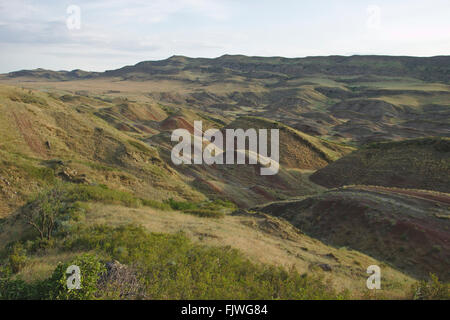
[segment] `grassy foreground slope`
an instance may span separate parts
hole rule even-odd
[[[322,194],[303,199],[272,203],[259,208],[260,211],[284,218],[309,235],[317,238],[332,245],[349,247],[390,263],[398,268],[415,276],[426,277],[431,271],[447,282],[450,278],[450,194],[419,190],[401,189],[365,186],[351,186],[327,191]]]
[[[314,182],[327,187],[336,187],[355,184],[368,185],[375,185],[391,187],[424,189],[445,192],[450,192],[450,138],[425,138],[394,142],[372,143],[332,163],[328,166],[316,172],[309,178]]]
[[[18,214],[4,220],[0,226],[0,295],[4,298],[69,298],[188,299],[194,298],[207,299],[321,299],[378,297],[383,298],[411,298],[411,286],[415,281],[381,262],[355,251],[344,248],[334,248],[304,234],[284,220],[260,213],[237,212],[213,219],[197,216],[189,211],[181,212],[169,208],[164,210],[146,207],[138,207],[134,204],[112,205],[108,191],[86,194],[82,187],[67,186],[62,193],[41,194]],[[26,223],[28,210],[39,208],[45,199],[52,208],[57,209],[57,223],[50,239],[40,237],[32,227]],[[77,262],[90,274],[89,283],[83,283],[91,291],[68,293],[61,284],[65,283],[64,271],[67,266]],[[373,264],[383,265],[383,290],[373,293],[366,289],[366,267]],[[95,278],[92,272],[107,272],[103,278]]]

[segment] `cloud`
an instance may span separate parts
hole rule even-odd
[[[166,30],[157,33],[152,27],[153,34],[148,33],[146,26],[157,24],[168,20],[174,15],[182,13],[217,19],[226,19],[227,11],[222,2],[215,0],[175,0],[171,1],[161,0],[146,1],[140,0],[133,0],[126,2],[115,0],[84,1],[86,0],[73,1],[81,8],[81,30],[69,30],[65,22],[68,17],[66,5],[60,4],[52,6],[49,1],[41,1],[20,0],[12,2],[2,2],[0,6],[0,44],[25,44],[35,47],[39,46],[58,45],[62,47],[78,48],[80,52],[84,50],[88,52],[103,50],[113,50],[117,52],[127,52],[131,54],[135,52],[154,52],[163,46],[170,47],[177,36]],[[141,30],[129,30],[131,26]],[[196,46],[195,40],[190,46]]]
[[[147,23],[158,23],[166,20],[177,13],[186,12],[218,20],[226,20],[229,16],[229,11],[223,1],[213,0],[154,0],[150,1],[140,0],[135,0],[127,1],[125,6],[122,1],[113,0],[109,1],[104,0],[102,1],[90,2],[85,4],[86,10],[98,10],[100,15],[102,11],[105,16],[116,18],[118,22],[135,21]]]
[[[17,21],[21,22],[28,21],[42,17],[45,11],[44,7],[34,4],[30,1],[24,0],[17,0],[15,1],[3,1],[0,5],[0,15],[1,19],[4,23]]]
[[[450,9],[450,2],[446,0],[399,0],[394,3],[387,0],[368,0],[341,2],[330,0],[303,2],[291,0],[276,2],[265,0],[250,0],[246,1],[230,0],[68,0],[64,1],[42,0],[0,0],[0,72],[11,71],[18,67],[30,65],[58,69],[70,66],[95,69],[116,67],[123,63],[136,63],[141,60],[162,59],[175,54],[193,56],[213,57],[228,53],[255,55],[297,56],[360,53],[423,55],[448,54],[450,41],[448,13]],[[68,6],[73,4],[81,7],[81,30],[68,30],[66,23]],[[380,10],[367,12],[368,5],[376,4]]]

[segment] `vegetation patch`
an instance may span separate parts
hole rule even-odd
[[[165,202],[173,209],[181,211],[188,214],[196,215],[201,217],[218,218],[224,217],[225,213],[234,211],[237,208],[234,204],[228,201],[224,201],[219,199],[212,201],[207,201],[195,203],[196,202],[182,201],[176,201],[171,198]]]
[[[344,292],[339,293],[333,290],[331,285],[322,278],[298,273],[293,270],[286,270],[280,267],[253,264],[238,251],[230,248],[212,248],[194,244],[181,234],[172,235],[149,233],[139,226],[108,227],[103,225],[81,229],[58,240],[56,245],[59,251],[92,252],[91,254],[80,254],[74,259],[58,265],[50,277],[42,281],[26,282],[10,273],[3,272],[0,282],[0,297],[4,299],[101,299],[105,298],[152,299],[342,299],[348,297],[348,293]],[[139,286],[138,295],[124,297],[118,288],[113,286],[104,286],[105,262],[115,260],[127,266],[133,266],[137,276],[134,285]],[[68,290],[66,284],[67,280],[66,270],[69,265],[78,265],[81,270],[81,290]]]

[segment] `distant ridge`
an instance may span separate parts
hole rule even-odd
[[[358,55],[350,56],[325,56],[298,58],[268,57],[252,57],[241,55],[224,55],[217,58],[191,58],[183,56],[173,56],[165,60],[140,62],[132,66],[127,66],[114,70],[108,70],[104,72],[89,72],[80,70],[64,71],[54,71],[41,69],[29,70],[23,70],[9,73],[5,76],[12,78],[21,77],[28,77],[55,81],[81,79],[86,79],[102,77],[117,77],[133,80],[144,80],[161,76],[175,76],[184,71],[191,70],[219,74],[224,73],[232,75],[237,74],[252,78],[267,77],[292,78],[315,74],[320,74],[334,76],[344,75],[361,76],[393,76],[398,75],[407,76],[421,80],[450,83],[450,56],[423,57]]]

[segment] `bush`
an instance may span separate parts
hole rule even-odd
[[[175,200],[171,198],[165,201],[173,210],[177,210],[181,211],[186,210],[192,210],[198,208],[198,206],[194,203],[186,201],[175,201]]]
[[[337,294],[328,283],[324,282],[322,278],[313,277],[298,274],[295,270],[287,271],[280,267],[253,264],[238,251],[229,247],[221,248],[212,248],[194,244],[181,234],[172,235],[148,233],[143,228],[135,226],[125,226],[114,228],[106,226],[98,226],[87,229],[65,242],[65,250],[95,250],[106,253],[110,258],[135,267],[140,277],[140,281],[145,284],[145,296],[151,299],[328,299],[345,298],[346,294]]]
[[[48,184],[52,184],[56,183],[57,180],[55,176],[54,172],[55,171],[50,168],[44,167],[37,167],[30,165],[26,164],[22,164],[21,167],[29,176],[30,178],[42,181]]]
[[[96,256],[88,254],[84,254],[76,258],[69,262],[63,264],[59,264],[54,271],[51,277],[45,280],[28,283],[20,279],[12,279],[9,277],[0,279],[0,299],[6,299],[11,300],[15,299],[28,300],[48,299],[73,300],[78,300],[95,299],[95,295],[97,291],[97,284],[102,274],[106,269]],[[70,290],[67,287],[67,280],[70,275],[66,274],[66,270],[70,265],[75,265],[79,267],[81,271],[81,288]]]
[[[24,219],[26,223],[33,227],[39,234],[40,238],[50,240],[54,232],[69,232],[73,226],[72,222],[81,220],[84,216],[85,207],[81,202],[95,201],[113,204],[119,204],[131,207],[138,207],[143,205],[163,210],[170,210],[170,205],[155,200],[141,199],[128,192],[109,189],[103,185],[77,185],[57,183],[52,189],[45,189],[29,201],[21,210],[21,215]]]
[[[224,216],[224,213],[216,210],[202,209],[195,209],[191,210],[187,210],[183,211],[185,213],[195,215],[202,217],[216,218],[220,218]]]
[[[61,185],[57,185],[54,189],[49,190],[45,190],[39,194],[23,208],[21,209],[20,214],[27,224],[34,228],[38,233],[41,239],[45,239],[50,240],[54,231],[58,224],[58,219],[68,211],[68,204],[64,201],[66,192]]]
[[[0,279],[0,299],[5,300],[22,300],[35,299],[39,299],[39,295],[36,291],[36,286],[32,284],[29,284],[24,281],[19,279],[17,280],[12,280],[9,278],[4,279]]]
[[[169,204],[154,200],[145,199],[141,199],[142,203],[142,205],[158,209],[163,210],[170,210],[171,208],[171,206]]]
[[[68,196],[67,201],[95,201],[113,204],[119,204],[131,207],[138,207],[142,205],[168,211],[171,207],[168,204],[155,200],[139,198],[128,192],[110,189],[104,185],[91,186],[85,185],[72,185],[68,187]]]
[[[187,201],[176,201],[171,198],[165,202],[174,210],[182,211],[185,213],[191,214],[203,217],[208,217],[219,218],[224,216],[226,211],[233,211],[236,207],[233,203],[226,201],[221,200],[207,201],[196,203],[191,202]]]
[[[8,264],[11,269],[12,272],[15,273],[19,272],[26,264],[27,260],[26,251],[23,246],[19,243],[15,243],[12,247],[10,253],[8,257]]]
[[[430,280],[428,281],[423,280],[414,285],[412,289],[413,291],[413,300],[450,300],[450,284],[446,283],[441,283],[436,275],[430,273]]]
[[[72,202],[79,201],[97,201],[107,203],[118,204],[122,204],[126,206],[133,207],[139,207],[141,204],[140,199],[136,198],[130,193],[123,191],[114,190],[106,188],[103,186],[74,185],[73,185],[69,185],[67,189],[67,200]]]
[[[54,271],[51,277],[40,284],[40,287],[45,290],[44,298],[52,299],[73,300],[78,300],[95,299],[95,295],[97,291],[97,284],[102,274],[106,271],[105,267],[95,255],[89,254],[85,254],[63,264],[59,264]],[[78,266],[80,268],[81,280],[81,289],[68,289],[67,284],[67,280],[70,275],[66,274],[67,268],[72,265]]]
[[[288,270],[278,267],[252,263],[238,251],[229,247],[207,247],[192,243],[182,234],[158,234],[146,232],[143,228],[135,226],[110,227],[106,226],[96,226],[81,230],[61,243],[59,249],[65,251],[92,251],[96,253],[84,254],[68,262],[58,265],[49,279],[31,283],[27,283],[19,279],[13,279],[9,276],[0,280],[0,297],[6,299],[101,299],[122,298],[131,299],[138,298],[161,299],[341,299],[347,297],[347,293],[336,293],[330,284],[322,278],[299,274],[295,269]],[[78,265],[81,270],[81,290],[68,290],[66,269],[71,265]],[[98,255],[121,262],[114,262],[107,272],[105,266],[97,257]]]

